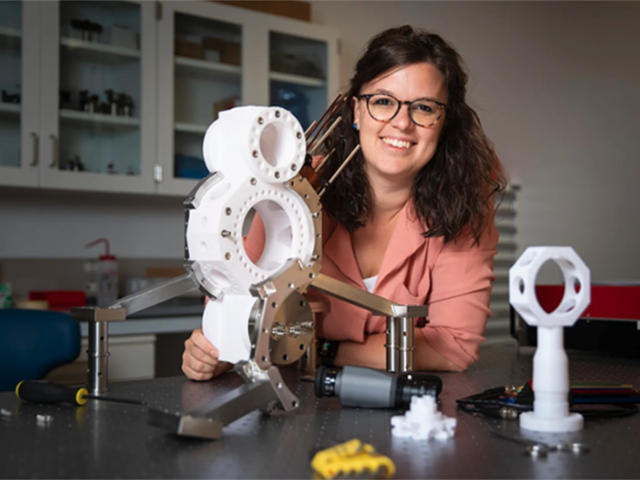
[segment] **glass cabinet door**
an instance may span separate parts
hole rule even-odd
[[[328,94],[327,82],[328,62],[328,46],[326,41],[307,38],[272,31],[269,35],[270,81],[270,105],[275,106],[280,106],[290,111],[302,125],[303,130],[307,129],[313,120],[318,120],[327,108]]]
[[[0,6],[0,185],[17,186],[36,186],[38,177],[38,149],[39,145],[38,124],[38,91],[37,68],[38,62],[37,35],[38,6],[35,2],[3,1]]]
[[[154,122],[148,115],[147,104],[153,102],[153,96],[145,98],[143,90],[154,86],[145,83],[145,79],[156,74],[152,71],[145,74],[143,56],[152,53],[143,49],[144,38],[149,34],[143,31],[145,11],[152,7],[143,3],[119,1],[62,1],[42,8],[52,12],[52,18],[43,17],[47,39],[43,39],[43,56],[51,52],[52,58],[43,59],[43,73],[52,79],[42,89],[44,112],[43,146],[46,163],[43,167],[42,185],[46,186],[90,190],[153,192],[151,168],[145,168],[144,135],[143,122]]]
[[[218,116],[219,112],[239,105],[241,100],[241,55],[240,44],[241,30],[238,26],[209,19],[203,19],[189,15],[177,13],[175,18],[174,69],[175,80],[174,87],[174,166],[172,174],[174,178],[200,179],[208,174],[202,156],[202,140],[207,128]]]
[[[160,104],[158,150],[162,159],[163,177],[158,179],[158,192],[172,194],[187,194],[199,180],[209,173],[205,165],[202,150],[203,140],[207,129],[221,112],[242,104],[242,48],[243,26],[233,17],[224,16],[225,8],[203,2],[173,2],[165,4],[160,27],[160,51],[163,55],[159,66]]]

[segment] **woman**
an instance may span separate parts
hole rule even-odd
[[[361,149],[323,198],[323,273],[402,304],[429,304],[429,324],[415,329],[415,369],[462,371],[476,360],[488,317],[495,250],[498,239],[493,213],[493,195],[504,190],[505,181],[491,144],[484,134],[477,115],[465,102],[467,78],[459,54],[438,35],[405,26],[384,31],[372,39],[357,64],[341,114],[344,120],[326,142],[325,151],[336,150],[324,168],[331,172],[359,142]],[[385,319],[331,297],[331,312],[319,321],[318,336],[340,342],[332,362],[336,365],[357,365],[385,368]],[[218,352],[197,329],[185,343],[183,370],[190,379],[206,380],[228,369],[229,365],[217,362]],[[257,221],[247,242],[247,251],[260,250],[251,237],[260,238],[261,223]]]

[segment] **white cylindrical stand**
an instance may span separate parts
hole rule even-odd
[[[568,358],[563,346],[563,327],[550,328],[538,327],[538,347],[534,356],[533,375],[533,382],[535,390],[534,412],[525,412],[520,415],[520,427],[530,430],[553,432],[575,431],[583,428],[583,419],[581,415],[569,412],[568,394],[570,387]]]
[[[519,258],[509,272],[509,292],[510,302],[526,322],[530,325],[538,327],[538,346],[534,357],[533,372],[534,410],[520,414],[520,426],[524,429],[547,432],[563,432],[580,430],[583,426],[583,416],[570,412],[568,398],[570,389],[568,360],[563,343],[563,327],[572,326],[590,303],[590,273],[588,268],[571,247],[529,247]],[[535,282],[539,269],[549,260],[554,261],[561,268],[565,282],[565,290],[563,298],[556,310],[550,313],[544,311],[538,302],[535,290]]]

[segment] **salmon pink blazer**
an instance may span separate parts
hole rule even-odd
[[[413,203],[410,199],[402,210],[385,253],[373,292],[397,303],[411,305],[429,305],[428,323],[420,330],[431,347],[458,366],[466,368],[479,358],[479,345],[485,340],[483,336],[487,320],[491,313],[489,308],[492,283],[495,279],[493,272],[493,261],[499,236],[493,221],[485,231],[479,244],[473,245],[473,239],[467,234],[445,245],[442,237],[426,238],[422,235],[424,231],[413,210]],[[318,319],[317,336],[330,339],[364,342],[366,334],[386,332],[386,318],[373,315],[365,310],[332,297],[326,296],[331,305],[330,312]],[[353,249],[350,235],[346,228],[328,215],[323,214],[323,255],[321,272],[345,283],[365,289]],[[264,247],[265,232],[263,223],[257,215],[244,243],[248,255],[255,263]],[[320,292],[313,291],[314,298]]]

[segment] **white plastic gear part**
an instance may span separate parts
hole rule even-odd
[[[434,438],[441,440],[445,440],[454,436],[457,423],[457,419],[452,417],[447,417],[439,411],[434,397],[429,395],[423,396],[412,396],[409,410],[403,416],[395,416],[391,418],[392,432],[392,436],[403,437],[409,437],[415,440],[420,440]]]
[[[250,285],[263,281],[275,272],[290,258],[300,258],[306,265],[310,264],[314,246],[315,232],[310,210],[299,195],[288,187],[288,183],[302,168],[306,152],[305,138],[300,123],[287,111],[281,108],[248,106],[225,111],[208,129],[203,144],[203,151],[207,168],[216,175],[202,183],[198,204],[189,214],[186,237],[190,260],[197,261],[206,280],[223,291],[224,295],[220,300],[208,303],[203,316],[204,335],[220,350],[220,360],[235,363],[249,358],[251,345],[248,334],[250,311],[256,300],[249,292]],[[243,235],[246,218],[253,208],[257,211],[265,224],[265,247],[259,260],[252,262],[243,246]]]

